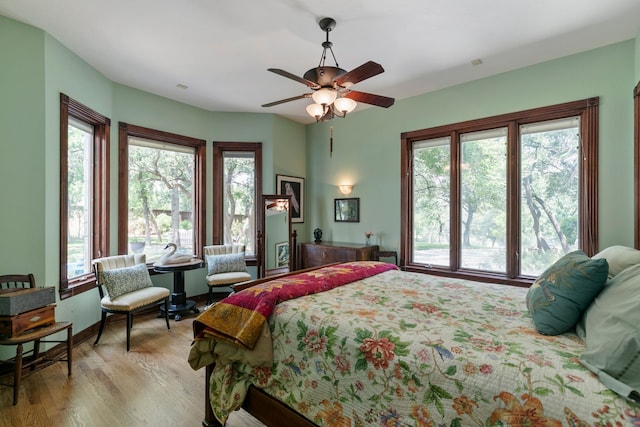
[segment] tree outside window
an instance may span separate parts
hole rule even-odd
[[[106,255],[108,248],[109,225],[108,214],[108,198],[109,186],[108,181],[109,119],[63,94],[60,94],[60,288],[60,295],[62,299],[66,298],[94,287],[95,278],[92,271],[92,260]]]
[[[262,152],[260,143],[226,142],[214,142],[214,231],[213,242],[220,244],[243,244],[248,258],[256,257],[256,228],[258,201],[262,186],[261,172]]]
[[[175,243],[179,252],[199,255],[201,251],[204,224],[202,207],[204,203],[202,192],[203,163],[205,142],[204,141],[125,124],[121,124],[120,155],[120,167],[127,172],[125,182],[120,183],[120,201],[126,208],[120,206],[120,231],[119,249],[121,253],[144,253],[148,263],[156,262],[164,253],[167,243]]]
[[[428,270],[439,274],[490,279],[502,278],[507,283],[531,280],[564,254],[580,248],[592,255],[597,247],[597,125],[597,98],[403,134],[403,212],[407,212],[402,246],[405,265],[417,271]]]

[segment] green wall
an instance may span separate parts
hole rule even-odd
[[[113,82],[97,71],[48,34],[38,29],[0,16],[0,94],[0,195],[5,202],[0,229],[4,245],[0,259],[0,273],[33,272],[39,285],[57,286],[59,258],[59,99],[61,91],[111,119],[110,239],[112,255],[117,251],[117,169],[118,121],[207,140],[206,179],[206,214],[207,243],[212,243],[213,175],[212,141],[262,142],[263,151],[263,192],[274,192],[276,170],[306,176],[305,163],[293,160],[305,158],[305,133],[303,125],[271,114],[253,114],[213,112],[190,106]],[[98,322],[100,315],[98,291],[93,290],[57,302],[56,319],[73,321],[75,334]],[[189,296],[206,294],[205,270],[186,271],[185,289]],[[152,279],[156,285],[172,288],[171,275],[155,275]],[[13,350],[2,348],[0,357],[9,356]]]
[[[639,31],[635,38],[635,73],[636,81],[640,81],[640,29]]]
[[[400,134],[404,132],[593,97],[600,97],[599,156],[599,240],[601,248],[614,244],[633,245],[633,107],[632,90],[634,86],[635,42],[631,40],[620,43],[402,100],[387,110],[375,107],[352,113],[350,117],[307,126],[307,179],[309,183],[305,209],[309,228],[321,227],[324,240],[364,242],[364,231],[375,232],[374,241],[386,249],[397,249],[400,238]],[[336,186],[342,182],[354,184],[353,191],[348,197],[360,197],[360,223],[334,223],[332,214],[333,199],[343,197]],[[334,127],[334,157],[329,156],[329,125]]]

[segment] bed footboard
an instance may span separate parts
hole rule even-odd
[[[276,427],[285,425],[289,427],[316,427],[316,425],[277,400],[255,387],[250,386],[242,408],[261,422],[270,427]],[[209,383],[210,377],[213,371],[214,364],[210,364],[205,367],[205,417],[202,422],[202,427],[223,427],[215,417],[211,408],[209,400]]]
[[[205,367],[205,385],[204,390],[205,415],[201,425],[204,427],[223,427],[220,423],[215,417],[213,413],[209,399],[209,390],[210,378],[212,374],[215,364],[210,364]]]

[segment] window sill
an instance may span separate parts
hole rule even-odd
[[[466,270],[452,271],[448,269],[440,267],[429,267],[418,264],[409,264],[402,269],[405,271],[434,275],[439,276],[456,278],[480,282],[503,284],[522,287],[529,287],[535,279],[530,277],[524,277],[510,278],[503,274]]]
[[[96,287],[95,279],[95,275],[92,274],[77,280],[72,281],[67,287],[59,290],[60,301],[82,293],[90,290]]]

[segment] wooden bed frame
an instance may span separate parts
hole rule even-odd
[[[254,386],[250,386],[242,408],[261,422],[270,427],[279,427],[285,425],[289,427],[316,427],[316,425],[286,405]],[[209,386],[210,380],[215,364],[205,366],[205,417],[202,422],[203,427],[223,427],[215,417],[211,408],[209,397]],[[278,278],[303,273],[339,263],[334,263],[315,267],[309,268],[286,273],[254,280],[249,282],[241,283],[231,286],[235,292]]]
[[[316,427],[316,425],[308,420],[279,401],[254,386],[250,386],[242,408],[261,422],[270,427],[288,426],[289,427]],[[206,373],[205,396],[205,417],[202,422],[203,427],[223,427],[214,416],[209,400],[209,379],[213,370],[213,365],[208,365],[205,369]]]

